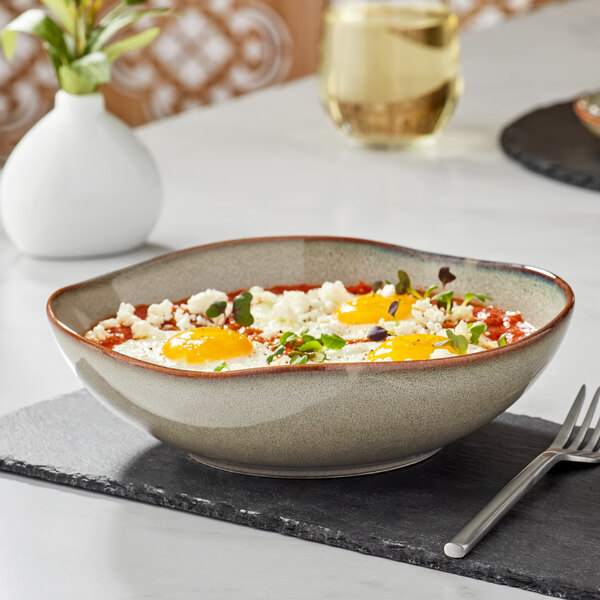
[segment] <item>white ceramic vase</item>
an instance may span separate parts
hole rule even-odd
[[[102,94],[73,95],[60,90],[56,96],[54,109],[38,122],[24,137],[10,155],[0,177],[0,213],[5,231],[21,252],[34,256],[52,258],[73,258],[121,252],[132,249],[143,243],[157,219],[161,201],[161,188],[158,173],[153,159],[128,126],[106,112]]]

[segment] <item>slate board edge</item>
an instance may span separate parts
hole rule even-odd
[[[565,168],[561,165],[546,159],[542,159],[537,156],[522,150],[515,137],[515,128],[517,131],[521,122],[533,113],[567,103],[561,102],[530,111],[509,124],[502,131],[500,137],[500,145],[507,156],[529,170],[567,184],[595,191],[600,191],[600,178],[583,173],[578,173]]]
[[[460,560],[448,559],[442,564],[434,564],[440,557],[415,546],[401,546],[395,543],[388,544],[383,540],[373,540],[379,544],[368,547],[339,531],[335,532],[323,527],[309,523],[290,520],[283,517],[266,517],[241,511],[230,504],[207,501],[200,502],[185,493],[170,497],[161,489],[148,485],[136,486],[123,484],[107,478],[97,478],[79,474],[66,474],[44,465],[33,465],[7,457],[0,459],[0,470],[6,472],[135,501],[182,511],[264,530],[374,556],[494,583],[567,600],[598,600],[598,595],[573,587],[558,579],[535,580],[529,576],[509,571],[502,575],[490,574],[490,568],[481,564],[478,569],[464,569]]]

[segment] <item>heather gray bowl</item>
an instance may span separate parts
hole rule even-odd
[[[201,246],[177,252],[59,290],[49,298],[47,310],[59,346],[81,380],[95,397],[158,439],[183,448],[208,465],[248,474],[285,477],[330,477],[371,473],[396,468],[427,458],[439,448],[479,428],[513,404],[544,368],[564,336],[573,304],[573,292],[565,281],[546,271],[535,268],[436,255],[381,243],[345,238],[291,237],[240,240]],[[408,271],[417,287],[435,283],[440,266],[450,266],[458,279],[451,285],[458,295],[471,291],[489,293],[497,305],[519,310],[539,330],[521,341],[479,354],[436,360],[392,363],[325,364],[262,368],[220,373],[206,373],[169,369],[126,357],[86,340],[82,335],[95,322],[115,312],[121,300],[136,304],[183,298],[208,287],[231,291],[258,284],[266,287],[304,283],[315,284],[338,279],[352,285],[360,280],[393,279],[398,268]]]

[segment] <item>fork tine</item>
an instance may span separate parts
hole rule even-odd
[[[595,412],[600,394],[600,386],[594,394],[592,401],[581,425],[575,438],[568,448],[570,450],[578,450],[580,446],[583,442]]]
[[[594,451],[596,445],[600,439],[600,415],[598,421],[590,439],[584,449],[584,451]],[[600,386],[595,393],[594,400],[597,400],[600,395]]]
[[[553,447],[563,448],[570,436],[572,432],[584,400],[586,391],[585,383],[580,389],[571,407],[563,425],[551,445]]]

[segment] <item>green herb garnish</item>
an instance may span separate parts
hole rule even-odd
[[[300,346],[297,350],[299,352],[323,352],[323,346],[320,342],[315,339],[308,341]]]
[[[447,344],[455,349],[459,355],[464,355],[467,351],[469,343],[466,337],[462,335],[458,335],[454,333],[451,329],[446,329],[446,333],[448,337],[448,341],[442,341],[433,345],[436,346],[443,346]]]
[[[506,345],[507,344],[506,333],[503,333],[498,340],[498,346],[501,347]]]
[[[433,285],[428,288],[427,289],[424,294],[424,298],[428,298],[438,287],[437,285]]]
[[[396,293],[400,295],[407,293],[412,295],[418,299],[422,299],[422,296],[412,287],[410,278],[406,272],[400,269],[397,273],[398,279],[398,283],[395,285]]]
[[[445,291],[447,292],[442,292],[435,295],[432,299],[436,301],[439,307],[445,306],[446,313],[450,313],[452,306],[453,294],[455,293],[452,291]]]
[[[461,306],[465,306],[474,299],[477,299],[482,302],[489,301],[493,300],[492,299],[491,297],[485,294],[469,293],[468,292],[465,296],[464,300],[461,305]]]
[[[486,331],[487,327],[486,323],[473,323],[468,325],[471,336],[471,343],[477,345],[479,341],[480,336]]]
[[[236,296],[233,302],[232,317],[240,326],[248,327],[254,323],[254,319],[250,311],[250,305],[253,295],[246,291],[245,291]]]
[[[285,346],[283,345],[279,345],[273,353],[269,355],[266,359],[266,362],[270,365],[273,360],[273,359],[282,354],[285,350]]]
[[[294,341],[298,339],[298,336],[294,333],[290,331],[283,333],[280,338],[280,344],[286,344],[289,342]]]
[[[216,318],[223,313],[226,309],[227,305],[227,301],[214,301],[208,308],[206,312],[206,316],[212,319]]]
[[[215,372],[220,372],[225,369],[229,369],[229,368],[226,362],[224,360],[223,362],[216,366],[214,369]]]
[[[290,361],[290,365],[305,364],[308,362],[308,356],[306,355],[297,354],[293,356],[292,357]]]
[[[329,349],[336,350],[343,348],[347,344],[346,340],[339,336],[335,334],[322,334],[320,339],[323,346]]]

